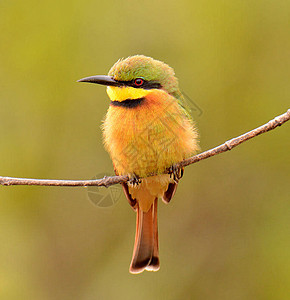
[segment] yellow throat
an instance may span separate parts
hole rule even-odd
[[[107,93],[111,101],[119,101],[119,102],[130,99],[137,99],[145,97],[147,95],[153,91],[151,88],[151,90],[147,90],[140,88],[128,87],[120,87],[108,86],[107,89]]]

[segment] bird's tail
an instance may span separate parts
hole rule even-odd
[[[158,199],[156,198],[153,203],[148,212],[142,211],[138,204],[137,207],[137,213],[136,228],[135,241],[133,255],[130,267],[130,273],[142,273],[145,269],[149,271],[155,271],[159,270],[160,266],[159,259],[158,236],[157,211],[157,203]]]

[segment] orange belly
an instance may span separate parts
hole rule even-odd
[[[137,200],[141,210],[147,212],[150,208],[156,198],[161,198],[168,188],[168,184],[174,182],[173,178],[171,178],[169,174],[162,174],[160,175],[152,176],[143,178],[140,184],[132,186],[133,185],[128,184],[129,190],[130,195],[131,194],[132,198]]]

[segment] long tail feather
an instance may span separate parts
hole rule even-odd
[[[153,241],[154,245],[153,250],[153,254],[150,263],[146,268],[146,270],[151,271],[158,271],[160,267],[159,255],[159,251],[158,232],[157,211],[158,198],[156,198],[153,204]]]
[[[130,267],[130,272],[135,274],[136,273],[140,273],[145,270],[150,270],[157,271],[159,268],[158,240],[157,209],[157,198],[148,211],[149,212],[145,212],[140,209],[139,205],[137,205],[137,210],[136,231],[134,248],[133,255]]]

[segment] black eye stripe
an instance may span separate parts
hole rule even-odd
[[[160,89],[162,87],[161,84],[155,81],[147,81],[143,79],[143,81],[144,81],[142,85],[138,86],[135,85],[135,78],[134,80],[128,81],[118,81],[120,84],[120,86],[124,85],[125,86],[130,86],[135,88],[150,89]]]

